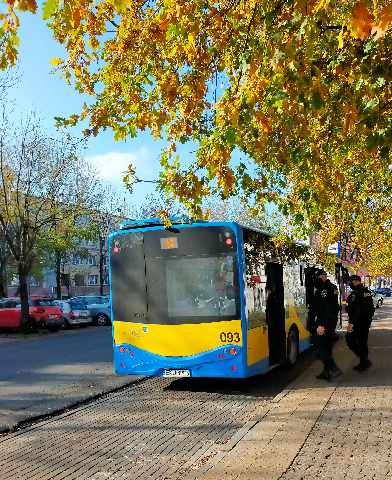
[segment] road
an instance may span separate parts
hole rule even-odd
[[[82,400],[132,381],[132,377],[119,377],[112,374],[112,343],[110,327],[89,327],[45,335],[36,335],[19,340],[17,336],[1,335],[0,340],[0,430],[10,427],[33,416],[46,414]]]
[[[254,424],[274,397],[292,380],[305,370],[314,359],[313,352],[306,352],[294,369],[279,369],[267,375],[241,381],[188,379],[176,380],[153,378],[140,379],[130,386],[56,417],[38,423],[23,430],[0,437],[0,479],[34,480],[65,479],[69,480],[132,479],[175,479],[182,478],[196,470],[218,451],[223,450]]]

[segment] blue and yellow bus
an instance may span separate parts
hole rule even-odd
[[[110,280],[115,372],[121,374],[173,377],[223,377],[242,378],[266,372],[282,363],[295,364],[299,353],[310,347],[310,335],[308,327],[306,267],[299,261],[291,261],[284,264],[274,257],[269,249],[270,241],[268,235],[231,222],[189,222],[173,219],[171,227],[165,227],[158,218],[141,221],[127,221],[110,238]]]

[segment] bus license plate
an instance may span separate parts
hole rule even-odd
[[[190,377],[191,375],[190,370],[178,369],[172,369],[168,370],[164,370],[163,373],[163,377]]]

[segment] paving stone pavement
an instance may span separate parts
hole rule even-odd
[[[362,374],[353,371],[352,367],[357,361],[341,339],[336,349],[336,359],[345,373],[339,382],[324,383],[315,379],[320,367],[316,362],[291,386],[283,397],[243,438],[236,446],[215,464],[207,465],[206,472],[196,477],[202,480],[338,480],[343,479],[358,480],[362,479],[371,480],[392,479],[392,301],[388,299],[383,307],[377,314],[373,323],[369,344],[373,368]]]
[[[392,478],[392,302],[388,300],[374,323],[370,338],[370,355],[375,367],[363,374],[359,374],[351,370],[354,358],[346,351],[342,361],[347,373],[332,395],[292,465],[282,477],[282,480],[339,479],[362,479],[383,480]]]
[[[258,412],[261,406],[268,402],[269,398],[257,398],[250,395],[176,390],[171,388],[171,381],[162,379],[144,379],[134,386],[62,416],[40,423],[20,432],[0,437],[0,480],[24,480],[75,479],[79,480],[120,479],[148,479],[180,478],[186,467],[199,459],[214,445],[223,445]]]

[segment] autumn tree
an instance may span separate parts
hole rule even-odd
[[[28,277],[37,256],[37,248],[47,236],[54,236],[59,225],[75,215],[84,200],[84,167],[77,155],[77,144],[68,136],[49,137],[42,129],[40,122],[34,115],[30,115],[22,121],[20,125],[13,126],[9,118],[4,113],[0,126],[0,229],[16,265],[18,277],[23,323],[25,327],[29,320],[28,291]]]
[[[302,233],[318,230],[326,243],[337,241],[344,234],[350,234],[365,259],[375,259],[374,269],[383,268],[376,252],[390,230],[392,187],[391,172],[392,114],[392,45],[391,38],[392,6],[389,0],[346,0],[342,1],[300,0],[289,2],[258,0],[219,1],[159,0],[144,1],[104,0],[89,2],[82,0],[50,0],[44,3],[44,15],[55,37],[66,49],[66,57],[52,62],[76,88],[91,97],[80,112],[67,119],[65,123],[90,122],[85,134],[96,135],[101,129],[112,128],[116,138],[134,137],[139,130],[150,129],[154,136],[167,139],[168,145],[161,157],[163,169],[161,185],[189,208],[194,216],[200,214],[204,196],[219,194],[225,198],[241,193],[257,205],[272,200]],[[35,11],[36,3],[32,0],[17,2],[6,0],[10,13],[4,17],[3,62],[13,62],[16,52],[17,17],[13,16],[16,8]],[[176,152],[178,145],[190,141],[196,143],[194,162],[178,157]],[[234,161],[233,152],[240,152],[243,161]]]

